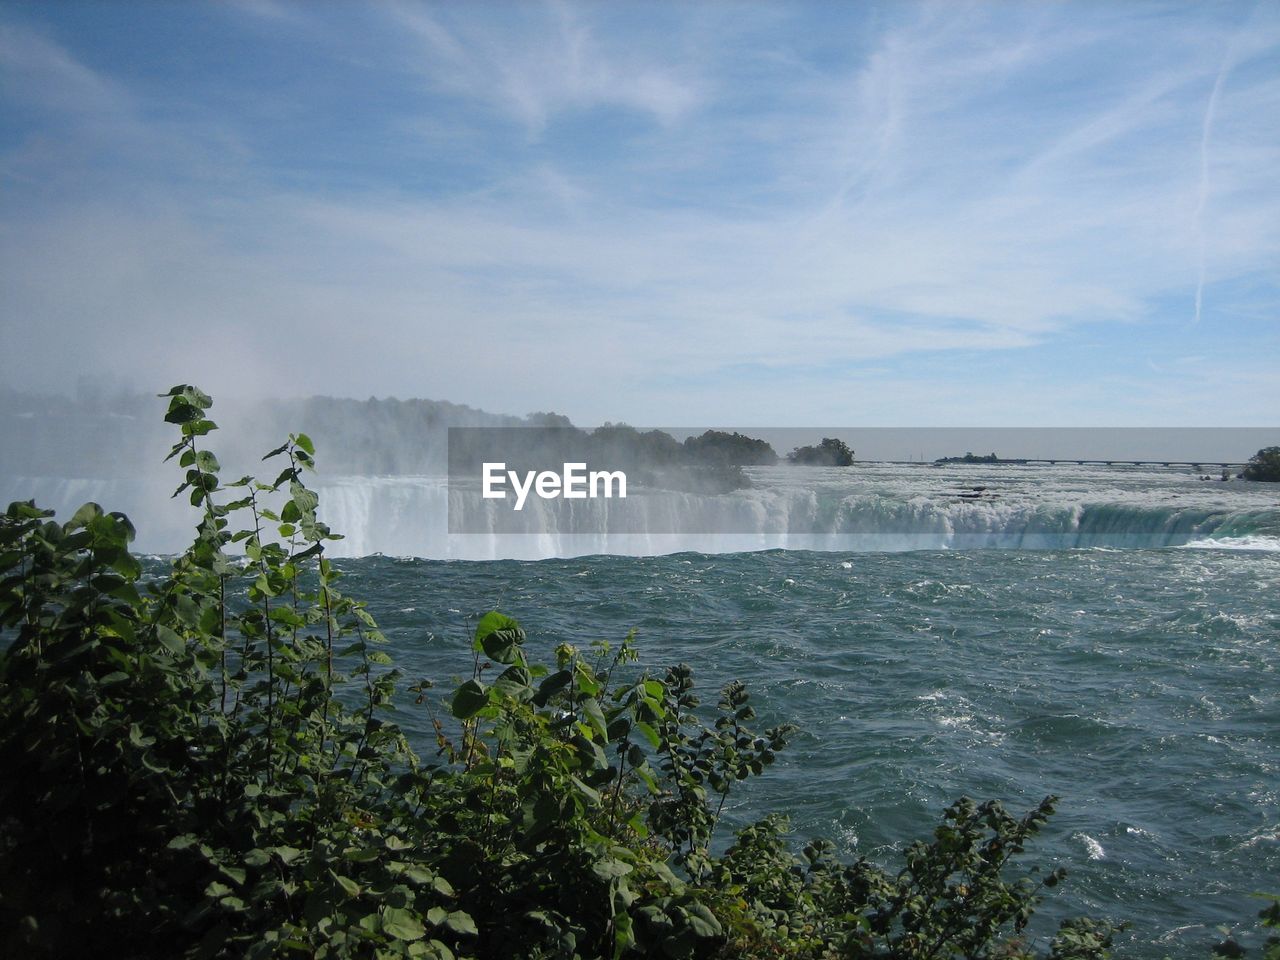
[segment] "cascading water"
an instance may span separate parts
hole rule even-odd
[[[750,488],[714,495],[634,487],[628,500],[543,500],[531,496],[520,513],[512,513],[510,502],[465,496],[442,476],[316,477],[321,518],[345,537],[328,548],[333,556],[389,555],[471,559],[538,558],[594,554],[651,555],[686,551],[716,553],[780,548],[849,551],[996,548],[1010,549],[1135,548],[1193,545],[1204,541],[1263,549],[1280,546],[1280,509],[1274,489],[1264,484],[1207,482],[1177,470],[1061,466],[958,468],[885,464],[842,468],[755,468],[748,470]],[[183,497],[170,501],[170,488],[128,480],[12,478],[0,484],[0,494],[10,499],[33,497],[65,516],[87,499],[140,518],[138,548],[154,552],[176,551],[188,541],[196,518]]]

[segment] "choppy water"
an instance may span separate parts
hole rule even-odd
[[[735,823],[775,807],[791,812],[797,836],[828,835],[849,855],[867,854],[892,862],[891,848],[930,831],[945,804],[961,795],[998,797],[1025,809],[1049,792],[1062,795],[1061,810],[1034,851],[1035,862],[1064,864],[1071,874],[1046,915],[1083,912],[1132,920],[1124,954],[1141,957],[1204,955],[1217,924],[1250,921],[1261,905],[1246,894],[1280,888],[1280,555],[1264,551],[1168,548],[1149,550],[982,550],[844,554],[799,552],[478,562],[366,559],[344,561],[349,591],[369,599],[408,674],[444,677],[465,670],[467,639],[477,614],[496,606],[522,619],[535,652],[639,630],[643,662],[655,667],[683,660],[693,665],[708,698],[726,681],[742,678],[759,699],[762,725],[789,719],[804,729],[777,767],[732,802]],[[424,719],[407,713],[403,722],[426,744]]]

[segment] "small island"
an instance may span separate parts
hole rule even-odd
[[[851,466],[854,461],[854,451],[839,438],[823,438],[819,444],[799,447],[787,454],[787,460],[791,465],[810,466]]]
[[[986,455],[976,455],[971,452],[967,452],[962,456],[957,456],[938,458],[934,463],[939,463],[992,464],[1006,462],[1026,462],[1024,461],[1006,461],[999,458],[997,454],[993,452]]]
[[[780,459],[771,445],[766,441],[749,437],[737,432],[731,433],[715,430],[708,430],[700,436],[686,438],[683,443],[685,451],[694,459],[704,463],[720,463],[741,466],[772,466]]]
[[[1271,446],[1259,450],[1248,462],[1239,476],[1246,480],[1268,482],[1280,482],[1280,446]]]

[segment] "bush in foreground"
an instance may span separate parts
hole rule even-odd
[[[712,712],[703,709],[684,665],[653,674],[638,668],[632,638],[583,650],[561,645],[545,667],[530,660],[518,622],[491,612],[476,626],[472,675],[441,701],[426,680],[408,685],[409,708],[431,711],[437,751],[420,758],[392,720],[398,673],[378,646],[383,639],[365,605],[340,593],[340,574],[322,554],[333,534],[316,518],[317,497],[303,483],[315,449],[302,434],[268,454],[282,469],[269,485],[247,477],[225,484],[204,439],[213,429],[207,395],[184,385],[170,392],[167,419],[182,432],[171,454],[187,472],[179,489],[201,513],[194,542],[163,577],[149,580],[128,548],[134,532],[127,518],[88,504],[62,525],[29,502],[12,504],[0,525],[0,771],[0,953],[6,956],[217,957],[901,957],[1105,957],[1114,928],[1087,920],[1067,921],[1043,952],[1021,939],[1041,893],[1059,882],[1061,871],[1012,875],[1014,862],[1053,811],[1052,797],[1020,819],[994,803],[957,802],[929,840],[909,845],[896,873],[867,862],[840,863],[820,840],[792,853],[785,820],[773,815],[741,831],[721,856],[712,845],[726,797],[771,762],[793,731],[786,726],[755,732],[749,696],[739,683],[725,685]]]

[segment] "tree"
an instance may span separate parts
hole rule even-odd
[[[854,461],[854,452],[841,440],[834,438],[824,438],[819,445],[798,447],[786,456],[788,461],[794,465],[817,466],[851,466]]]
[[[1271,446],[1260,450],[1249,460],[1241,474],[1242,479],[1269,482],[1280,482],[1280,446]]]
[[[749,437],[736,432],[731,434],[723,431],[709,430],[698,437],[685,438],[684,448],[694,459],[701,462],[734,464],[747,466],[756,465],[772,466],[779,459],[772,446],[765,441]]]

